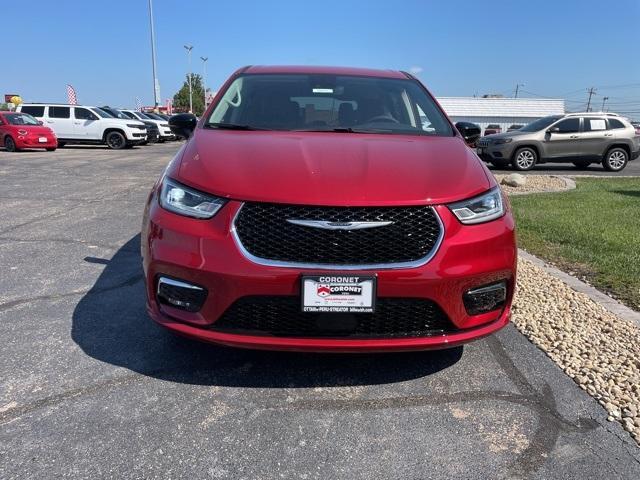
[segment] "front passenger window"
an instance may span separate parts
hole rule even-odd
[[[87,109],[83,108],[79,108],[75,107],[74,110],[75,117],[76,119],[87,120],[97,120],[97,118],[92,112]]]
[[[555,128],[559,128],[558,129],[557,133],[575,133],[579,132],[580,120],[577,116],[573,118],[569,118],[562,121],[555,125]]]

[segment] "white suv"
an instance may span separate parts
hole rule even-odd
[[[152,114],[126,109],[120,109],[121,112],[130,118],[138,119],[142,121],[149,121],[153,122],[157,125],[159,132],[159,141],[163,142],[167,140],[174,140],[175,136],[170,128],[167,120],[157,117]]]
[[[54,131],[58,139],[58,146],[61,147],[68,143],[83,144],[105,144],[112,149],[119,149],[143,143],[147,138],[146,124],[136,120],[127,120],[115,118],[110,114],[96,107],[88,106],[57,104],[23,104],[18,106],[17,111],[30,114],[40,120]]]

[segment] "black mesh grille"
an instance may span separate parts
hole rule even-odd
[[[258,203],[245,203],[235,222],[237,233],[243,245],[250,254],[263,259],[297,263],[347,265],[385,264],[415,261],[426,257],[435,246],[440,234],[440,224],[433,210],[428,206],[403,207],[324,207]],[[317,220],[334,222],[389,221],[394,223],[386,226],[357,230],[329,230],[291,224],[286,219],[305,220]]]
[[[235,302],[211,328],[215,330],[233,333],[276,336],[373,338],[378,337],[421,337],[440,334],[455,330],[444,312],[434,302],[425,299],[383,298],[377,299],[375,313],[344,314],[340,313],[303,313],[301,309],[299,297],[253,296],[242,298]]]

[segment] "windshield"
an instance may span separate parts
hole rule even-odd
[[[266,130],[301,131],[352,131],[366,133],[376,133],[453,136],[453,131],[446,118],[426,91],[415,80],[337,75],[277,74],[245,75],[236,78],[226,91],[207,120],[206,126],[210,128],[236,126]]]
[[[5,119],[7,120],[9,124],[14,125],[40,125],[37,119],[28,114],[20,113],[9,113],[4,115]]]
[[[114,109],[110,109],[108,112],[117,118],[122,119],[129,119],[129,117],[122,112],[118,110]],[[104,110],[100,109],[103,111],[106,111]]]
[[[156,114],[152,113],[146,113],[145,115],[148,117],[152,118],[152,119],[164,121],[165,119]]]
[[[93,106],[92,111],[95,113],[99,116],[103,118],[115,118],[114,115],[111,114],[99,108]]]
[[[536,132],[544,129],[562,117],[560,116],[548,116],[532,122],[521,128],[517,131],[526,132]]]
[[[150,120],[153,119],[146,114],[141,112],[135,112],[135,115],[138,116],[139,119],[143,119]]]

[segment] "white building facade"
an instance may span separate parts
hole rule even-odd
[[[483,133],[488,125],[498,124],[504,133],[512,125],[517,124],[524,125],[540,118],[551,115],[561,115],[565,113],[565,104],[563,99],[529,98],[510,98],[492,97],[488,98],[476,97],[439,97],[437,100],[454,123],[461,121],[471,122],[479,125]]]

